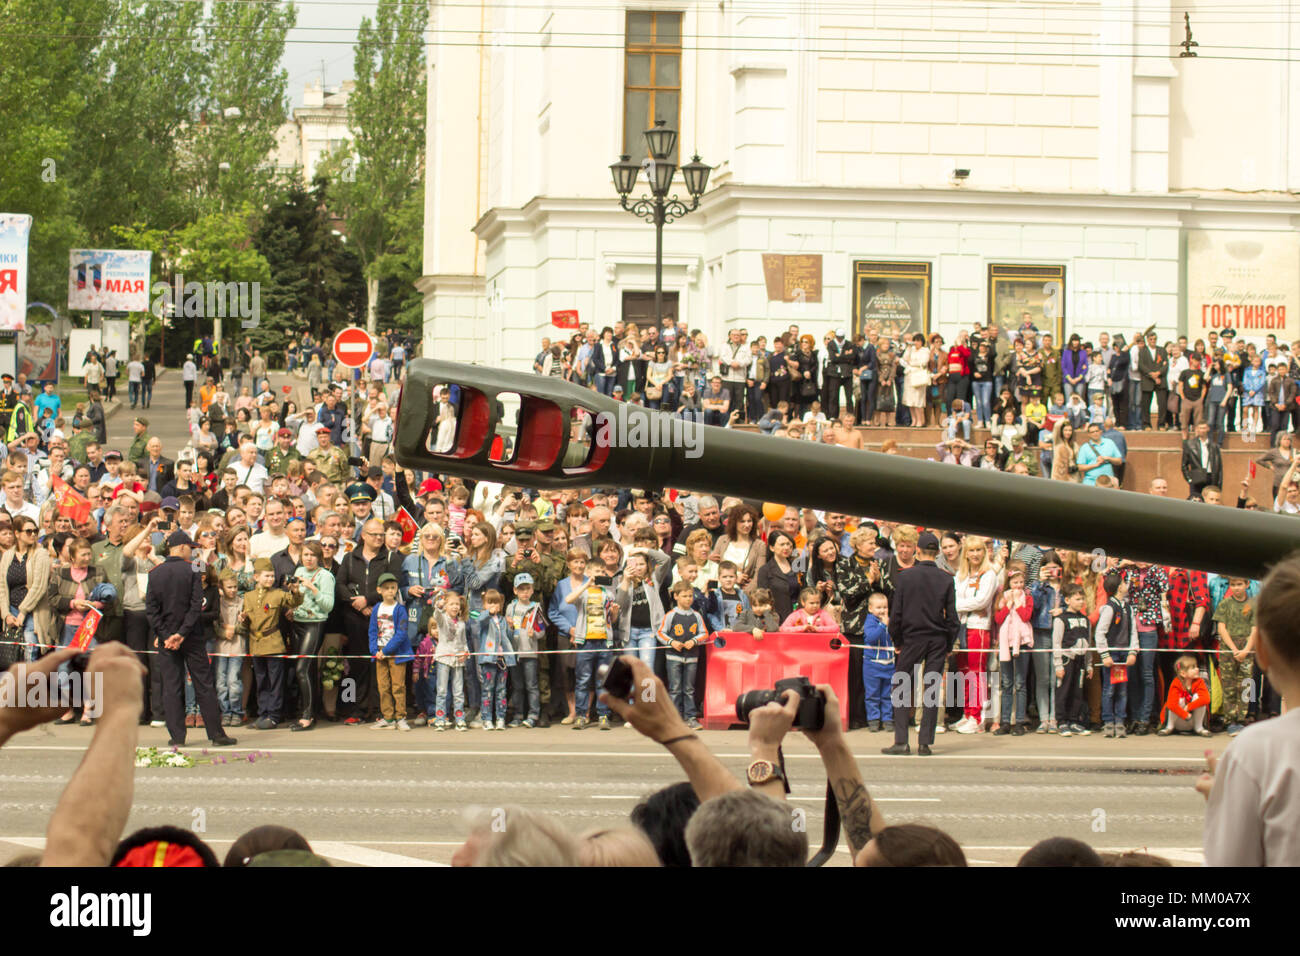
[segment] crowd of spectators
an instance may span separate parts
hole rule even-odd
[[[234,742],[227,727],[313,729],[321,719],[385,731],[525,729],[557,722],[577,730],[627,725],[660,740],[696,741],[707,670],[704,647],[718,631],[841,633],[851,638],[848,726],[898,734],[884,673],[897,664],[902,618],[894,602],[914,567],[931,561],[950,583],[955,619],[942,662],[954,675],[937,732],[1019,734],[1239,733],[1281,712],[1286,678],[1270,680],[1257,582],[1081,553],[845,514],[660,488],[540,491],[401,469],[391,455],[402,361],[390,357],[355,380],[337,369],[313,383],[311,350],[305,407],[274,391],[255,353],[236,397],[226,369],[198,344],[206,378],[197,390],[185,380],[192,439],[167,457],[146,416],[135,417],[130,447],[112,450],[84,410],[71,419],[72,434],[24,432],[7,445],[0,519],[0,562],[6,629],[1,649],[35,667],[81,667],[64,646],[91,609],[103,615],[94,640],[121,674],[134,652],[142,724],[167,727],[172,744],[200,726],[214,743]],[[538,373],[576,376],[603,393],[689,411],[698,386],[702,421],[766,421],[793,438],[796,427],[851,444],[855,421],[877,419],[886,366],[867,379],[842,360],[851,344],[834,335],[835,374],[826,375],[807,335],[790,358],[733,332],[723,362],[697,337],[669,328],[650,351],[674,356],[638,371],[635,329],[605,330],[585,352],[551,345],[538,356]],[[1042,464],[1024,450],[1026,424],[1050,433],[1055,454],[1047,470],[1101,485],[1119,465],[1104,436],[1075,447],[1069,410],[1053,422],[1037,408],[1052,345],[1027,329],[981,341],[976,355],[1012,344],[997,442],[1016,470]],[[960,435],[993,419],[987,399],[999,382],[951,374],[937,403],[903,385],[896,402]],[[638,726],[636,706],[600,694],[598,668],[626,650],[664,686],[658,724]],[[169,574],[194,582],[193,620],[163,627],[166,597],[155,585]],[[1300,512],[1290,440],[1279,433],[1279,511]],[[1075,388],[1098,361],[1071,339],[1063,382]],[[637,842],[601,835],[584,853],[633,854]],[[34,407],[20,383],[6,383],[0,411]],[[851,845],[861,857],[875,829],[859,813]],[[1092,432],[1124,410],[1111,391],[1102,422],[1080,421]],[[96,722],[75,707],[48,716],[59,723]],[[746,820],[744,799],[729,796],[722,817]],[[1189,415],[1189,444],[1217,424]],[[799,415],[774,420],[768,397],[775,397]],[[938,853],[952,850],[932,834],[912,836]],[[901,363],[920,369],[923,339]],[[708,762],[690,743],[687,772]],[[1188,402],[1191,377],[1180,372],[1176,393]],[[835,424],[841,390],[851,409]],[[702,802],[725,794],[695,785]],[[769,377],[756,385],[745,374],[765,368]],[[784,367],[790,381],[767,392]]]

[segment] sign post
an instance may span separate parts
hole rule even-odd
[[[333,354],[337,361],[346,367],[356,369],[366,367],[374,353],[374,343],[366,330],[359,327],[347,327],[335,336],[333,344]]]

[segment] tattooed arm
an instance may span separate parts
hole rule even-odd
[[[814,732],[804,731],[820,752],[830,785],[839,809],[844,834],[854,860],[875,834],[885,827],[883,816],[867,791],[855,758],[843,733],[839,703],[829,685],[817,685],[826,697],[825,720],[822,730]]]

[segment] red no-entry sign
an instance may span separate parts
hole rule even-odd
[[[374,353],[374,344],[366,331],[358,327],[348,327],[337,334],[333,343],[333,354],[339,363],[350,368],[360,368],[366,366]]]

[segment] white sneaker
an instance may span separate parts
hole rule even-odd
[[[478,718],[474,718],[476,719],[471,720],[468,725],[470,729],[484,729],[484,724],[482,720]]]
[[[980,724],[968,717],[962,720],[955,729],[960,734],[973,734],[977,732]]]
[[[947,733],[947,729],[945,725],[944,720],[941,718],[936,721],[935,732],[937,734]]]
[[[397,721],[396,727],[398,731],[408,732],[412,729],[405,719],[401,719]]]
[[[166,722],[163,720],[154,720],[150,722],[150,727],[155,728],[162,728],[166,726]]]
[[[392,729],[395,725],[382,717],[370,726],[370,730],[387,730]]]
[[[506,731],[506,722],[504,718],[498,718],[495,724],[495,729],[498,731]]]

